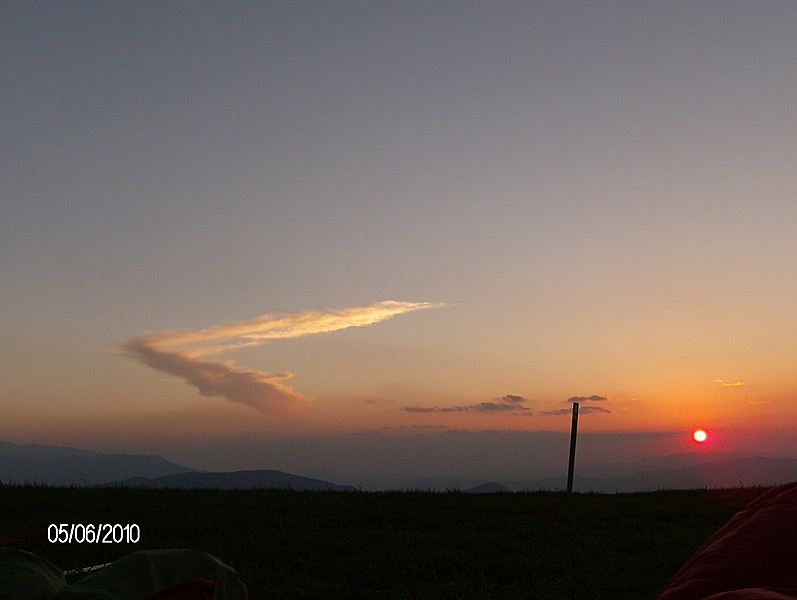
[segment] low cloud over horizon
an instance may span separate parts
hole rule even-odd
[[[611,411],[605,408],[597,406],[579,406],[579,414],[600,413],[611,414]],[[559,409],[547,411],[543,411],[539,414],[548,416],[557,415],[568,415],[572,414],[572,409],[568,408],[562,408],[564,409]]]
[[[265,411],[308,399],[281,382],[293,377],[289,372],[272,373],[239,369],[230,361],[204,361],[201,357],[228,352],[240,348],[260,345],[274,339],[286,339],[374,324],[398,315],[423,309],[441,307],[443,303],[383,301],[371,305],[340,309],[328,309],[278,315],[268,313],[254,319],[196,331],[180,332],[169,331],[145,335],[121,342],[120,347],[124,354],[151,368],[176,376],[195,388],[202,396],[219,397]]]
[[[411,413],[458,413],[467,412],[478,413],[511,414],[522,416],[531,416],[535,413],[523,405],[529,401],[522,396],[509,394],[489,401],[466,405],[440,406],[429,407],[425,406],[404,406],[403,411]],[[594,413],[612,414],[612,411],[604,407],[584,404],[590,402],[609,402],[608,396],[591,395],[593,396],[575,396],[568,398],[563,402],[572,404],[577,402],[581,404],[579,411],[583,414]],[[539,415],[543,416],[564,415],[572,413],[572,408],[556,409],[539,411]]]
[[[609,400],[606,396],[592,395],[590,396],[575,396],[568,398],[565,402],[569,403],[573,403],[577,402],[581,403],[588,402],[605,402]]]
[[[521,396],[508,394],[492,401],[483,402],[467,405],[460,405],[444,407],[428,407],[408,406],[404,407],[404,412],[417,413],[431,413],[435,412],[444,413],[460,412],[501,413],[522,413],[526,415],[532,414],[530,409],[521,405],[527,401]]]
[[[571,404],[579,403],[579,410],[580,414],[599,413],[611,414],[611,410],[605,408],[600,406],[586,405],[581,405],[588,402],[609,402],[608,396],[592,395],[590,396],[572,396],[563,402]],[[548,416],[555,415],[563,415],[572,413],[572,408],[562,408],[553,410],[543,411],[539,414]]]

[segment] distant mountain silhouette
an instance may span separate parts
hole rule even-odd
[[[183,489],[290,489],[300,491],[316,491],[320,490],[335,491],[355,491],[354,487],[341,485],[326,481],[299,476],[275,470],[246,470],[231,472],[190,472],[173,474],[152,478],[136,477],[117,482],[117,485],[132,487]]]
[[[34,483],[50,485],[118,485],[159,488],[196,488],[229,489],[273,488],[301,490],[353,490],[353,487],[272,470],[254,470],[225,473],[199,471],[170,462],[157,455],[106,454],[73,448],[33,444],[24,446],[0,441],[0,483]],[[687,489],[766,485],[774,485],[797,480],[797,459],[760,455],[697,452],[645,458],[633,463],[577,464],[573,489],[582,492],[641,492],[663,489]],[[448,477],[432,477],[395,480],[379,489],[485,492],[535,490],[562,490],[566,488],[565,472],[558,477],[520,481]]]
[[[611,493],[620,492],[643,492],[661,489],[681,489],[722,488],[744,486],[771,485],[797,480],[797,459],[741,453],[724,453],[696,452],[653,457],[647,457],[633,463],[615,463],[576,465],[574,491]],[[439,491],[460,490],[467,492],[490,489],[492,485],[502,485],[509,491],[566,490],[566,474],[563,469],[561,476],[519,481],[515,480],[498,480],[492,483],[481,483],[477,480],[460,478],[434,477],[398,480],[379,488]]]
[[[192,470],[189,468],[172,463],[157,455],[104,454],[73,448],[32,444],[23,446],[0,441],[0,483],[34,483],[52,485],[96,485],[138,476],[153,477]]]
[[[487,493],[497,493],[512,492],[509,488],[499,483],[495,482],[487,482],[489,483],[484,483],[465,490],[464,489],[465,493],[472,493],[476,494]]]
[[[759,456],[770,458],[785,458],[781,456],[772,456],[753,453],[724,453],[696,451],[692,452],[642,458],[634,462],[624,463],[577,464],[577,470],[593,478],[600,478],[630,475],[647,471],[653,471],[665,469],[673,469]]]
[[[680,467],[643,470],[632,474],[601,477],[591,477],[579,474],[578,467],[574,479],[574,490],[582,492],[630,492],[672,489],[725,488],[744,486],[775,485],[797,480],[797,459],[762,456],[748,456],[725,458],[715,454],[716,460],[712,462],[709,455],[703,455],[698,463]],[[565,476],[525,482],[512,482],[505,484],[513,490],[566,489]],[[646,459],[641,463],[646,465],[683,463],[690,461],[683,454],[658,459]],[[581,472],[590,473],[589,468],[585,467]],[[622,464],[620,471],[628,466]]]
[[[471,488],[483,483],[483,479],[452,477],[439,477],[397,478],[372,489],[388,490],[411,491],[459,491]]]

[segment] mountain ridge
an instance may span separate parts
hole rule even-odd
[[[28,483],[48,485],[117,485],[141,487],[207,488],[234,489],[355,490],[353,486],[332,482],[343,478],[332,474],[319,478],[306,477],[272,469],[255,469],[226,472],[208,472],[172,463],[159,455],[137,454],[107,454],[69,447],[34,444],[19,445],[0,441],[0,483]],[[797,480],[797,459],[767,454],[694,452],[642,458],[634,462],[575,465],[574,490],[580,492],[624,493],[668,489],[684,489],[771,485]],[[463,477],[449,476],[397,478],[360,489],[449,491],[477,489],[483,493],[504,488],[510,491],[562,490],[566,488],[565,470],[558,476],[519,480],[490,477]]]
[[[174,489],[289,489],[299,491],[355,491],[355,487],[292,474],[272,469],[263,469],[259,470],[246,470],[227,472],[192,472],[171,474],[153,478],[138,477],[112,483],[117,486]]]
[[[49,485],[101,485],[116,480],[134,476],[157,476],[196,470],[169,461],[159,455],[137,454],[108,454],[61,446],[50,446],[39,444],[18,445],[7,442],[0,442],[0,483],[25,483]]]
[[[574,477],[574,491],[581,492],[619,493],[640,492],[670,489],[695,489],[706,488],[710,489],[777,485],[791,481],[797,480],[797,459],[791,458],[754,455],[702,462],[688,466],[654,469],[639,472],[628,475],[619,475],[604,477],[592,477],[579,474],[578,468]],[[548,490],[565,489],[566,484],[564,476],[524,482],[502,482],[513,491],[530,490]]]

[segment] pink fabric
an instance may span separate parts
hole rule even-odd
[[[797,589],[779,591],[759,588],[746,588],[746,589],[724,592],[717,594],[713,594],[704,600],[791,600],[797,596]]]
[[[681,568],[654,599],[659,600],[797,600],[797,481],[771,489],[754,500],[711,537]]]

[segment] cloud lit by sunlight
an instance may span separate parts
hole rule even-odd
[[[713,382],[719,384],[723,387],[739,387],[746,386],[748,383],[741,381],[730,382],[726,382],[722,379],[717,378]]]
[[[180,332],[169,331],[145,335],[121,343],[122,352],[147,366],[178,377],[196,388],[202,396],[218,397],[264,410],[274,409],[306,399],[282,382],[293,376],[289,373],[271,373],[238,369],[231,361],[203,361],[201,357],[228,352],[240,348],[260,345],[270,340],[293,338],[374,324],[398,315],[423,309],[441,307],[443,303],[383,301],[371,305],[340,309],[329,309],[278,315],[269,313],[251,320],[196,331]]]

